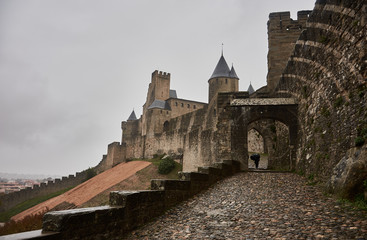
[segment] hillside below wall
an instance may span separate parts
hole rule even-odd
[[[42,196],[50,194],[68,188],[73,187],[85,181],[88,173],[84,171],[80,173],[76,173],[76,175],[70,175],[67,177],[62,177],[62,179],[56,179],[53,181],[48,181],[47,183],[43,183],[39,186],[34,184],[33,188],[31,187],[26,188],[19,191],[3,195],[0,196],[0,212],[6,211],[20,203],[33,198]]]
[[[299,101],[299,140],[297,148],[297,166],[298,170],[307,174],[314,174],[322,180],[328,180],[333,173],[333,169],[348,151],[356,146],[356,139],[363,139],[367,141],[367,112],[367,29],[366,25],[367,13],[367,6],[365,0],[325,1],[316,1],[315,8],[308,20],[306,30],[302,32],[276,90],[278,96],[287,96],[296,97]],[[363,172],[357,174],[366,174],[366,168]]]

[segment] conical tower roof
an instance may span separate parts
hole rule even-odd
[[[133,121],[137,120],[137,119],[134,111],[134,109],[127,120],[128,121]]]
[[[255,91],[251,83],[251,81],[247,91],[250,93],[248,94],[251,94],[255,92]]]
[[[235,78],[239,79],[233,66],[233,64],[229,74],[229,77],[234,78]]]
[[[218,62],[214,71],[210,78],[210,79],[220,77],[229,77],[230,70],[226,61],[223,55],[222,55]]]

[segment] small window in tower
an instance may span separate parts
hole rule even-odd
[[[179,103],[175,102],[175,106],[178,106],[178,104]]]
[[[160,111],[161,115],[163,112],[161,109]]]
[[[193,105],[193,109],[196,109],[196,105]]]
[[[216,80],[216,83],[218,83],[218,77]]]
[[[225,84],[229,83],[228,82],[227,78],[226,80],[225,78]]]
[[[169,114],[168,110],[167,112],[167,116]]]
[[[184,105],[185,104],[181,103],[181,107],[184,107]]]
[[[187,107],[190,108],[190,104],[187,104]]]
[[[163,131],[165,132],[169,131],[169,122],[167,121],[165,121],[163,125]]]

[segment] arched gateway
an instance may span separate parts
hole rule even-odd
[[[248,153],[247,142],[248,126],[253,122],[264,119],[271,119],[279,121],[285,124],[289,129],[289,144],[290,152],[289,167],[293,170],[295,166],[296,158],[295,146],[297,142],[298,121],[297,119],[298,105],[295,99],[291,98],[242,98],[231,100],[229,105],[222,112],[223,117],[218,119],[223,121],[218,126],[219,139],[228,139],[230,143],[229,144],[219,143],[219,155],[223,160],[223,158],[236,160],[240,162],[243,170],[247,170],[248,166]],[[230,136],[220,136],[226,133],[230,132]]]

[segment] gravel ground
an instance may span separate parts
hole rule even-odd
[[[209,189],[180,204],[152,222],[132,232],[123,239],[248,239],[362,239],[367,240],[367,212],[356,210],[336,202],[334,199],[324,196],[317,186],[308,186],[306,180],[301,176],[290,173],[249,173],[240,173],[230,178],[220,181]]]

